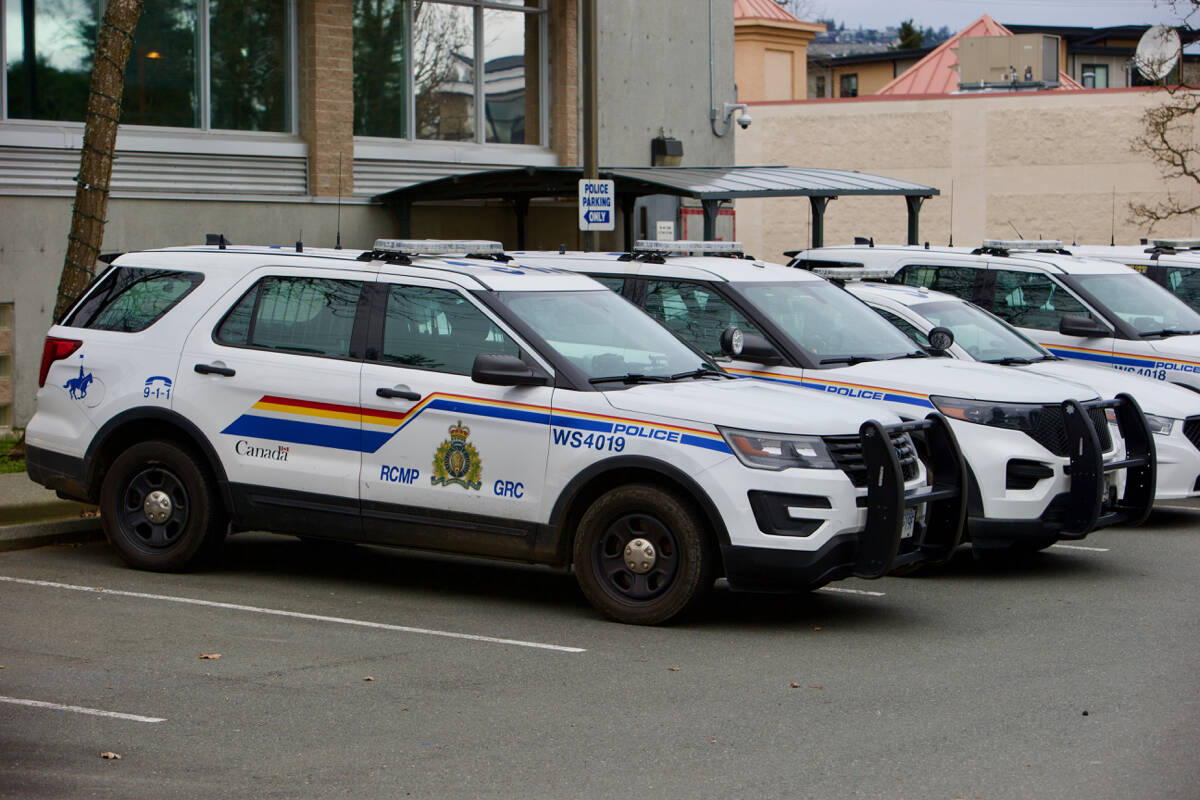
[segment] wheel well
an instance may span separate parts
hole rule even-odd
[[[571,563],[575,536],[581,519],[593,502],[606,492],[619,486],[633,484],[648,484],[672,491],[691,506],[707,524],[719,575],[724,575],[721,559],[720,544],[728,541],[728,533],[718,512],[699,489],[654,468],[619,466],[589,477],[573,493],[561,514],[558,525],[560,533],[558,540],[560,562],[566,564]]]
[[[225,508],[229,509],[224,472],[213,461],[211,450],[199,441],[194,433],[190,432],[182,425],[170,419],[150,417],[137,417],[119,421],[103,434],[87,457],[89,463],[87,488],[90,499],[94,502],[99,498],[100,488],[113,461],[128,448],[141,442],[153,440],[169,440],[186,448],[198,456],[199,465],[216,478]]]

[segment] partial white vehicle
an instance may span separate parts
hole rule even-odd
[[[1062,250],[1078,257],[1116,262],[1134,269],[1165,288],[1192,308],[1200,311],[1200,239],[1148,239],[1144,244],[1134,246],[1116,245],[1106,246],[1084,245],[1065,245]]]
[[[987,240],[977,250],[881,245],[859,245],[795,251],[791,265],[806,268],[856,266],[888,272],[896,282],[946,292],[967,299],[1000,317],[1058,356],[1077,359],[1200,391],[1200,314],[1163,288],[1122,264],[1102,260],[1079,258],[1066,254],[1057,240]]]
[[[691,345],[723,360],[726,371],[762,382],[813,389],[843,400],[849,412],[860,402],[883,403],[902,417],[918,419],[934,409],[948,416],[970,469],[968,535],[978,552],[1033,551],[1062,538],[1079,539],[1098,526],[1144,520],[1153,498],[1153,454],[1145,419],[1131,397],[1102,402],[1092,388],[1033,373],[1017,373],[994,366],[933,358],[846,291],[808,272],[742,257],[737,243],[641,242],[633,254],[575,253],[514,253],[518,263],[587,273],[646,310]],[[1119,420],[1125,442],[1113,442],[1106,415],[1111,409]],[[1123,496],[1114,497],[1121,470],[1130,476]],[[690,255],[694,252],[724,251],[726,255]]]
[[[735,589],[808,590],[848,576],[876,578],[895,568],[948,557],[959,541],[965,512],[965,469],[948,423],[934,412],[909,423],[879,404],[847,408],[833,399],[735,380],[634,307],[585,276],[508,264],[496,242],[379,241],[369,252],[232,246],[221,245],[132,252],[118,257],[46,337],[35,413],[26,431],[28,475],[61,495],[99,504],[108,541],[131,566],[164,571],[187,569],[215,551],[231,527],[467,554],[572,568],[585,595],[603,614],[628,623],[657,623],[691,609],[720,575]],[[928,467],[915,451],[914,434],[937,443]]]
[[[1123,392],[1133,395],[1144,413],[1153,436],[1157,464],[1155,500],[1162,501],[1200,496],[1200,396],[1186,389],[1075,360],[1057,357],[994,315],[958,297],[920,287],[854,280],[854,272],[845,269],[817,270],[823,277],[845,279],[845,288],[926,349],[958,359],[1001,365],[1020,372],[1035,372],[1087,385],[1104,398],[1113,398]],[[937,329],[948,329],[953,335],[952,345],[938,340]]]

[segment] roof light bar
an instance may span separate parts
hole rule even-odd
[[[1011,240],[985,239],[982,244],[983,248],[1010,250],[1054,250],[1063,248],[1063,242],[1059,240],[1027,240],[1021,239]]]
[[[819,267],[811,269],[812,273],[827,279],[840,281],[855,280],[887,279],[893,277],[895,273],[891,270],[883,269],[874,269],[850,267]]]
[[[1200,248],[1200,238],[1189,238],[1171,239],[1151,238],[1148,243],[1153,246],[1182,250]]]
[[[721,253],[742,253],[742,243],[735,241],[672,240],[637,240],[633,250],[645,252],[686,254],[696,252]]]
[[[499,241],[483,240],[402,239],[377,239],[374,244],[374,251],[379,252],[406,255],[491,255],[503,253],[503,246]]]

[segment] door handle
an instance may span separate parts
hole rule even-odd
[[[208,364],[195,364],[194,371],[200,374],[214,374],[227,377],[231,377],[236,374],[235,370],[227,367]]]
[[[398,388],[400,389],[381,387],[376,389],[376,395],[385,398],[396,398],[413,401],[418,401],[422,398],[421,394],[410,390],[406,387]]]

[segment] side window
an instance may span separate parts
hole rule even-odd
[[[142,331],[159,319],[202,281],[203,277],[200,273],[140,268],[116,267],[103,277],[89,297],[64,324],[89,329],[128,332]]]
[[[954,267],[927,265],[905,265],[897,275],[898,280],[906,285],[927,287],[932,290],[948,293],[969,301],[975,301],[975,284],[982,269],[971,267]]]
[[[1069,314],[1091,316],[1085,307],[1064,288],[1048,277],[1037,273],[997,270],[992,311],[1013,326],[1057,331],[1062,317]]]
[[[622,293],[625,283],[625,278],[617,276],[603,275],[597,275],[593,274],[588,276],[620,295]]]
[[[709,355],[721,355],[720,336],[727,327],[736,326],[744,332],[762,336],[761,330],[711,288],[685,281],[648,280],[645,310],[690,344]]]
[[[244,295],[218,326],[215,335],[217,341],[224,344],[314,355],[345,358],[350,357],[351,340],[362,284],[358,281],[295,277],[270,277],[263,279]]]
[[[476,356],[480,354],[504,354],[520,356],[519,346],[464,296],[452,290],[425,287],[392,285],[388,291],[379,361],[414,368],[469,375]]]
[[[929,347],[929,341],[926,335],[906,320],[891,312],[883,309],[872,307],[881,316],[900,330],[907,336],[919,345],[923,347]]]
[[[1186,268],[1173,268],[1167,268],[1166,275],[1166,287],[1182,300],[1193,308],[1200,309],[1200,269]]]

